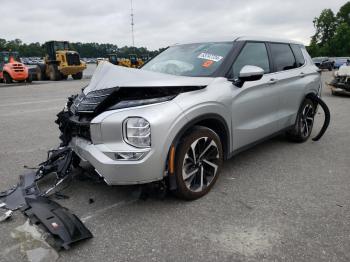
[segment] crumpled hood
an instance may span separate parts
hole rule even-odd
[[[178,87],[185,86],[206,86],[212,82],[214,78],[210,77],[194,77],[178,76],[167,74],[154,72],[140,69],[128,68],[114,65],[106,61],[102,61],[98,65],[92,78],[88,86],[84,89],[84,93],[87,94],[92,91],[111,88],[114,87],[165,87],[174,86]]]
[[[337,76],[350,76],[350,66],[346,65],[342,65],[336,73]]]

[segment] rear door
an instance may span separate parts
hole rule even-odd
[[[302,99],[303,97],[306,84],[306,74],[304,65],[305,61],[299,45],[292,45],[285,43],[269,43],[269,47],[272,58],[273,64],[274,77],[277,81],[274,87],[279,95],[278,118],[278,125],[280,130],[289,127],[295,123],[296,116]]]
[[[279,102],[278,95],[274,87],[274,80],[271,76],[271,66],[266,45],[264,42],[247,42],[236,59],[231,70],[232,77],[237,79],[241,69],[246,65],[252,65],[261,67],[265,72],[264,76],[258,81],[245,82],[241,88],[233,87],[232,116],[232,121],[233,149],[236,150],[259,140],[272,134],[278,130],[278,126],[276,122]]]

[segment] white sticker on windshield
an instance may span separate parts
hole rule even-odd
[[[215,55],[207,53],[202,53],[197,57],[201,59],[210,60],[216,62],[220,61],[223,57],[218,55]]]

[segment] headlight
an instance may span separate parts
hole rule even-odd
[[[151,129],[150,124],[146,119],[139,117],[130,117],[132,118],[127,118],[124,122],[124,133],[123,131],[125,141],[131,145],[137,147],[150,147],[151,145]]]

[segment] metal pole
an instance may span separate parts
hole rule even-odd
[[[131,2],[131,24],[132,40],[132,46],[135,47],[134,38],[134,21],[133,6],[133,2],[134,1],[130,0]]]

